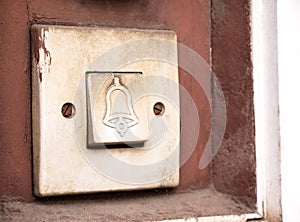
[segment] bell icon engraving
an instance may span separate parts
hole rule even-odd
[[[134,112],[132,104],[131,95],[128,89],[120,83],[120,79],[118,76],[114,76],[113,83],[107,90],[106,97],[106,109],[105,116],[102,122],[107,126],[114,128],[118,134],[122,137],[126,134],[129,128],[139,123],[139,120]]]

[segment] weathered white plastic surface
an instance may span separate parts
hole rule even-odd
[[[39,196],[46,196],[124,190],[130,190],[177,186],[179,182],[179,146],[180,142],[179,131],[179,97],[176,35],[173,31],[105,28],[86,28],[36,25],[32,27],[32,104],[33,126],[34,186],[34,193]],[[122,136],[115,128],[103,124],[107,107],[106,100],[102,97],[107,94],[117,72],[123,72],[118,82],[130,91],[132,108],[136,117],[131,121],[139,121],[134,125],[130,126]],[[75,106],[75,112],[73,118],[66,118],[61,114],[62,105],[68,102]],[[161,116],[156,116],[153,111],[153,105],[158,102],[164,103],[165,111]],[[113,149],[98,148],[102,144],[117,144],[119,148]],[[132,144],[133,148],[122,147],[122,143]],[[119,101],[117,96],[111,100],[111,105],[116,105],[115,101]],[[104,81],[103,75],[110,79]],[[93,85],[99,82],[99,88]],[[92,116],[91,122],[87,119]],[[94,132],[93,136],[88,134]],[[137,136],[134,140],[133,135]]]

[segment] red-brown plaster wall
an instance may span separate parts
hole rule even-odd
[[[212,32],[212,66],[224,91],[227,107],[227,126],[224,140],[213,166],[213,182],[217,190],[243,197],[255,197],[255,159],[253,99],[251,53],[250,36],[250,12],[249,0],[212,0],[212,27],[210,31],[210,6],[209,1],[195,0],[114,0],[107,1],[101,0],[73,0],[63,1],[57,0],[49,1],[43,0],[19,1],[1,0],[0,8],[0,114],[0,200],[6,196],[15,197],[20,197],[26,200],[32,200],[31,122],[30,55],[30,24],[48,24],[94,26],[109,26],[143,28],[165,28],[175,30],[178,36],[178,41],[197,51],[205,60],[209,62],[210,38]],[[197,169],[200,156],[208,136],[210,125],[210,117],[207,99],[202,90],[195,83],[192,77],[184,71],[180,69],[180,82],[191,94],[197,106],[201,123],[201,130],[197,147],[189,160],[181,169],[181,188],[204,187],[210,183],[210,168],[201,171]],[[181,101],[182,126],[181,139],[182,154],[187,149],[189,142],[189,133],[194,120],[189,115],[189,108],[185,106],[185,102]],[[179,60],[184,55],[179,54]]]
[[[32,172],[31,149],[31,122],[30,61],[30,25],[35,24],[94,26],[109,26],[143,28],[158,28],[175,30],[178,36],[178,41],[192,48],[209,62],[210,40],[210,6],[209,1],[181,0],[114,0],[107,1],[101,0],[70,0],[66,1],[54,0],[33,0],[29,1],[21,0],[17,1],[3,0],[0,3],[1,17],[0,30],[1,42],[0,46],[1,56],[0,70],[1,74],[0,115],[1,120],[0,131],[0,168],[1,172],[0,179],[0,199],[7,196],[20,197],[26,200],[32,200]],[[206,187],[210,182],[210,167],[199,171],[198,166],[199,158],[207,139],[210,126],[210,113],[207,99],[201,88],[196,85],[192,77],[180,69],[180,84],[187,89],[192,96],[198,109],[202,128],[197,146],[190,159],[181,169],[180,188],[195,187]],[[182,102],[181,110],[182,120],[181,118],[182,131],[181,152],[185,152],[189,144],[188,133],[194,120],[189,117],[189,110]],[[179,60],[183,56],[179,53]]]
[[[215,188],[219,191],[246,198],[251,197],[251,201],[254,202],[256,194],[256,171],[255,148],[255,133],[254,120],[253,97],[253,85],[252,72],[251,49],[250,6],[250,0],[212,0],[212,67],[222,87],[225,97],[227,108],[227,124],[224,139],[220,150],[214,161],[213,172],[213,181]],[[218,103],[213,106],[218,108]]]
[[[31,135],[30,84],[30,66],[29,59],[30,55],[28,15],[26,10],[27,4],[25,0],[18,1],[0,1],[0,73],[1,77],[0,86],[0,175],[0,197],[7,196],[20,196],[25,199],[31,199],[32,196],[31,191],[32,180],[31,167]]]

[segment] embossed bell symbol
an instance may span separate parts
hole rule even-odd
[[[106,103],[107,107],[105,115],[103,122],[104,124],[115,129],[122,138],[125,135],[129,128],[139,123],[139,121],[133,110],[130,92],[125,86],[121,85],[119,77],[114,76],[114,81],[112,85],[108,89],[106,95]]]

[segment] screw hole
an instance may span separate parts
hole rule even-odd
[[[65,103],[62,107],[61,112],[64,117],[68,119],[72,119],[70,118],[74,117],[75,113],[75,106],[71,103]]]
[[[158,116],[164,115],[163,114],[165,111],[165,107],[163,103],[159,102],[158,102],[154,105],[153,110],[154,114]]]

